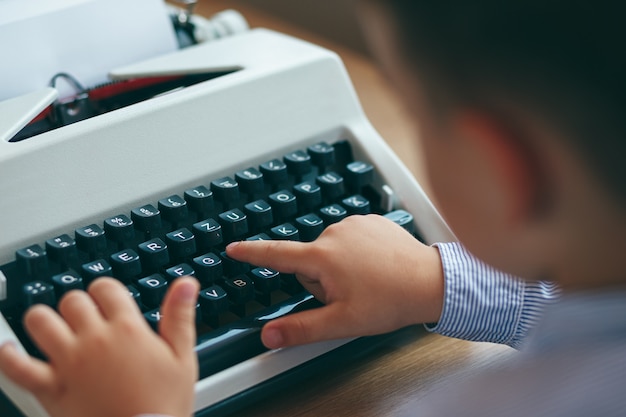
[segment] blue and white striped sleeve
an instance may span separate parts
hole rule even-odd
[[[536,323],[545,307],[558,298],[560,291],[553,283],[544,281],[530,282],[496,270],[475,258],[459,242],[434,244],[439,250],[443,266],[445,285],[445,296],[442,314],[438,323],[425,326],[429,331],[444,335],[467,340],[492,342],[508,345],[518,349],[528,332]]]

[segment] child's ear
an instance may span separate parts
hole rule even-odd
[[[541,162],[532,146],[532,141],[521,131],[486,112],[474,111],[464,111],[455,116],[455,128],[458,134],[482,155],[482,162],[488,164],[488,168],[496,177],[499,184],[506,210],[505,217],[510,222],[518,222],[538,215],[545,205],[546,189],[547,185],[543,167]]]

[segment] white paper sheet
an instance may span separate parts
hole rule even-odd
[[[111,69],[170,52],[177,48],[176,38],[163,0],[0,0],[0,101],[46,87],[54,75],[60,72],[70,73],[86,88],[108,81],[107,74]],[[60,96],[67,95],[72,91],[64,84]]]

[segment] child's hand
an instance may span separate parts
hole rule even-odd
[[[189,417],[192,413],[194,387],[197,377],[197,361],[193,349],[195,342],[194,316],[198,285],[194,279],[180,278],[172,284],[161,308],[163,316],[160,326],[160,337],[150,328],[124,286],[116,280],[104,278],[95,281],[89,288],[88,292],[76,291],[67,294],[59,304],[60,315],[47,306],[37,305],[30,309],[25,316],[25,325],[33,340],[49,359],[49,364],[20,353],[10,343],[0,347],[0,370],[17,384],[32,392],[53,417],[130,417],[143,413],[165,414],[177,417]]]
[[[263,343],[270,348],[308,343],[328,339],[367,335],[391,331],[410,324],[437,321],[441,314],[443,299],[443,273],[438,250],[422,244],[399,226],[381,216],[370,215],[349,217],[327,228],[318,239],[310,243],[282,241],[251,241],[233,243],[227,247],[227,254],[233,258],[286,273],[294,273],[305,288],[326,305],[318,309],[310,310],[274,320],[265,325],[262,334]]]

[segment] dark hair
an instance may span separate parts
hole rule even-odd
[[[625,4],[618,0],[579,1],[575,0],[383,0],[376,2],[388,8],[396,24],[400,50],[422,79],[426,91],[436,105],[469,104],[488,107],[504,99],[543,119],[561,132],[575,147],[601,179],[605,182],[626,202],[626,44]]]

